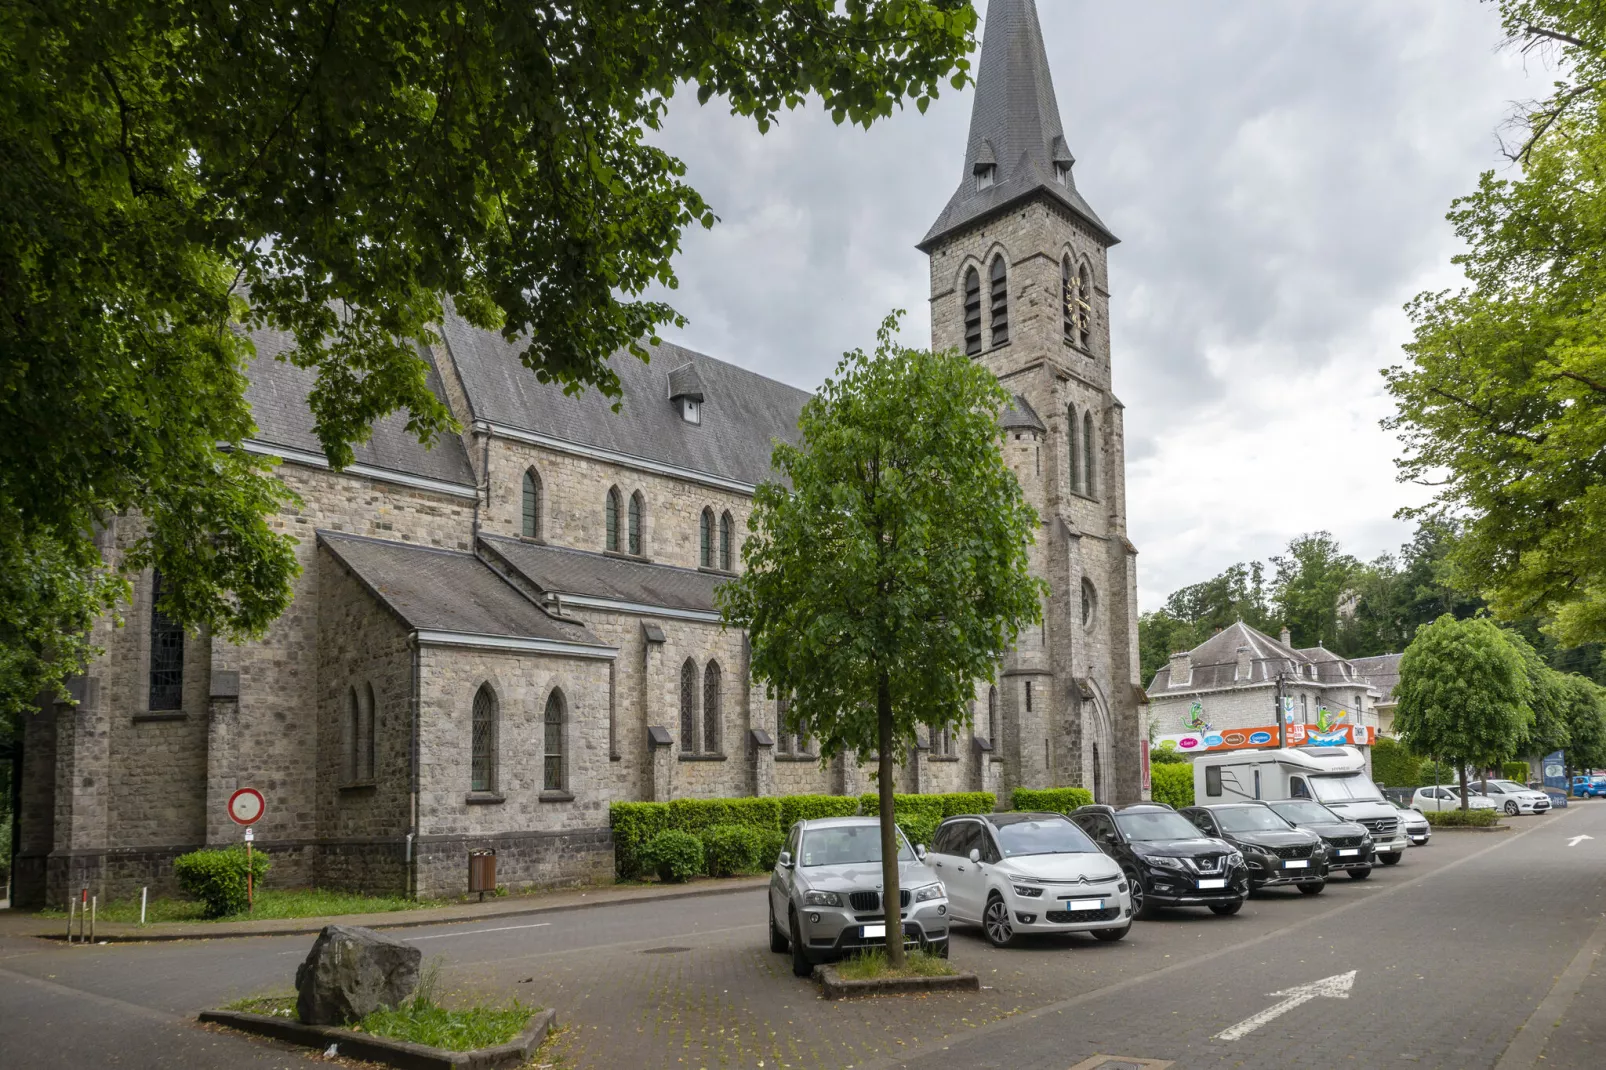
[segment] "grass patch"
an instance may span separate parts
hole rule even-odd
[[[418,909],[429,904],[401,897],[366,896],[354,893],[320,889],[270,889],[257,892],[254,910],[213,919],[205,917],[205,905],[198,901],[176,898],[156,898],[147,903],[147,923],[172,922],[257,920],[391,912]],[[137,923],[140,919],[140,900],[133,898],[98,904],[97,921],[109,923]],[[39,916],[65,918],[67,913],[59,908],[39,911]]]
[[[1422,814],[1432,827],[1488,827],[1497,824],[1499,817],[1499,811],[1488,809],[1463,811],[1459,810],[1428,812]]]
[[[247,997],[235,1000],[225,1005],[224,1009],[232,1011],[277,1017],[296,1018],[297,995],[292,993],[287,995],[272,995]]]
[[[845,980],[863,981],[892,978],[953,976],[960,972],[947,960],[920,948],[906,952],[904,969],[894,970],[890,967],[884,950],[877,949],[859,953],[839,963],[836,968],[840,977]]]
[[[514,1001],[502,1007],[476,1006],[460,1010],[451,1010],[429,1002],[414,1000],[395,1010],[379,1010],[365,1017],[352,1028],[375,1035],[455,1051],[466,1051],[507,1043],[519,1035],[539,1008]]]

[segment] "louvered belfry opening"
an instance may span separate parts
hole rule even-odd
[[[555,689],[548,698],[544,716],[544,769],[543,788],[549,791],[562,791],[567,789],[563,732],[565,717],[565,702],[560,691]]]
[[[495,699],[488,685],[483,685],[474,697],[471,720],[471,791],[488,792],[495,790],[495,772],[494,765],[496,721]]]
[[[965,275],[964,307],[965,325],[965,353],[971,356],[979,355],[982,351],[982,327],[981,286],[979,272],[972,267]]]
[[[183,626],[160,609],[159,602],[164,593],[165,581],[160,572],[153,575],[152,604],[150,619],[149,705],[150,711],[171,711],[182,709],[184,642]]]
[[[681,706],[681,729],[680,748],[683,753],[692,754],[698,752],[698,670],[694,661],[689,658],[683,664],[681,674],[680,702]]]
[[[1091,353],[1092,296],[1091,269],[1084,263],[1078,271],[1077,283],[1079,345],[1085,350]]]
[[[1077,280],[1073,272],[1070,257],[1062,259],[1062,325],[1064,341],[1069,344],[1077,344],[1079,340],[1077,305]]]
[[[1009,340],[1007,272],[1004,259],[1001,255],[994,259],[991,270],[991,345],[995,347],[1006,344]]]

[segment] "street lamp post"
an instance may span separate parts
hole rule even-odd
[[[1284,694],[1286,678],[1286,672],[1279,671],[1277,678],[1277,687],[1274,702],[1274,714],[1278,731],[1278,745],[1281,750],[1287,747],[1286,731],[1286,722],[1284,714]]]

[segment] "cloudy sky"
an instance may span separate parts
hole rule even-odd
[[[1553,75],[1539,61],[1504,47],[1495,7],[1472,0],[1130,0],[1038,0],[1078,188],[1123,242],[1111,252],[1114,388],[1126,406],[1130,535],[1139,548],[1141,603],[1154,609],[1170,591],[1242,560],[1271,556],[1298,533],[1325,528],[1363,558],[1396,548],[1410,533],[1392,514],[1425,494],[1394,480],[1395,441],[1377,425],[1391,410],[1378,369],[1397,362],[1409,327],[1401,307],[1415,292],[1455,285],[1455,238],[1443,217],[1453,196],[1472,190],[1480,170],[1503,166],[1499,138],[1515,102],[1543,95]],[[716,106],[678,98],[660,142],[687,161],[690,177],[723,219],[712,232],[689,233],[672,301],[691,321],[673,340],[808,389],[816,387],[846,349],[873,344],[874,327],[890,308],[907,308],[906,339],[929,343],[927,262],[914,247],[958,184],[972,101],[968,90],[865,130],[835,127],[817,108],[789,115],[765,137]]]

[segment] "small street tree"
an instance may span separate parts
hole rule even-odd
[[[821,757],[876,755],[888,961],[903,964],[893,773],[924,725],[936,729],[968,722],[976,680],[991,678],[1022,627],[1039,620],[1046,586],[1028,573],[1028,553],[1038,521],[1002,456],[999,417],[1009,398],[987,370],[954,352],[936,354],[895,345],[898,312],[881,324],[876,353],[850,352],[801,413],[801,445],[777,444],[773,463],[784,480],[759,487],[743,552],[744,573],[719,591],[725,621],[750,632],[752,676],[790,699],[790,726],[818,741]]]
[[[1458,768],[1463,810],[1467,809],[1467,765],[1488,766],[1509,757],[1525,739],[1533,715],[1529,705],[1533,689],[1522,656],[1494,622],[1484,617],[1458,621],[1447,614],[1421,628],[1401,659],[1395,729],[1407,745],[1418,752],[1453,761]]]

